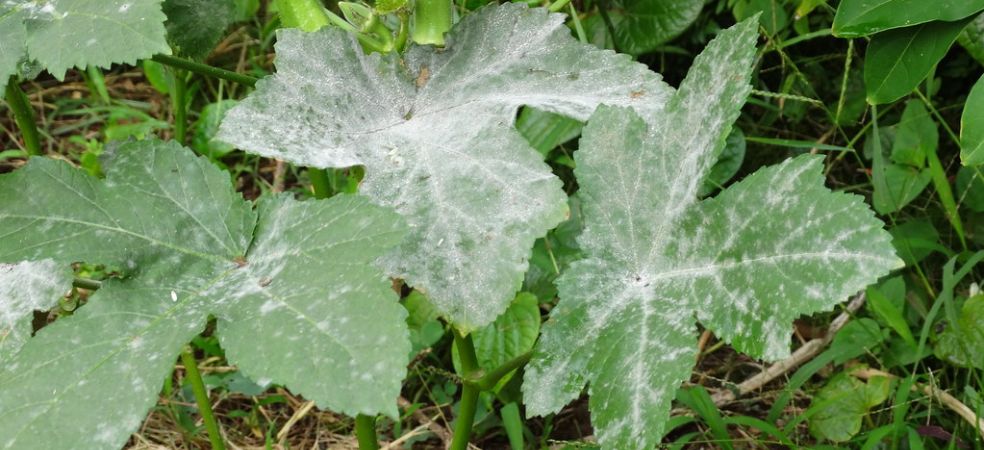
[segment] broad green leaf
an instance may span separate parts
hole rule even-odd
[[[690,375],[696,353],[697,321],[740,350],[772,361],[788,355],[793,318],[829,308],[902,263],[894,255],[889,236],[858,196],[832,192],[823,186],[821,157],[806,155],[763,169],[710,199],[698,202],[697,192],[719,153],[749,91],[758,22],[749,20],[722,32],[701,54],[662,115],[648,124],[628,109],[601,107],[589,120],[575,156],[586,227],[579,241],[588,258],[573,264],[559,280],[560,301],[545,326],[524,380],[524,400],[531,415],[554,413],[577,396],[588,382],[593,427],[602,446],[614,449],[647,449],[659,442],[676,388]]]
[[[869,318],[860,318],[848,322],[835,336],[830,345],[830,350],[835,356],[833,360],[835,364],[840,364],[863,355],[876,352],[888,336],[888,330],[882,329],[878,322]]]
[[[974,57],[979,63],[984,64],[984,14],[979,15],[967,25],[959,36],[958,41],[972,57]]]
[[[538,151],[545,159],[549,152],[558,146],[577,137],[580,133],[583,126],[581,122],[564,116],[532,108],[523,108],[516,121],[516,128],[529,143],[531,147]]]
[[[950,256],[950,251],[939,243],[940,236],[933,224],[927,220],[918,218],[893,226],[889,231],[893,238],[893,244],[900,258],[909,266],[917,264],[928,256],[934,251]]]
[[[864,36],[891,29],[908,27],[934,21],[955,21],[968,17],[984,8],[984,0],[843,0],[839,3],[833,26],[834,35],[847,38]]]
[[[697,18],[704,4],[704,0],[614,0],[602,6],[608,8],[618,49],[629,54],[638,55],[653,51],[660,45],[676,37],[689,27]]]
[[[402,245],[382,260],[389,274],[424,292],[446,318],[465,333],[489,324],[506,309],[520,286],[534,240],[563,220],[568,210],[560,182],[513,126],[518,107],[526,105],[583,121],[601,103],[636,107],[649,117],[663,109],[670,90],[657,75],[627,57],[577,42],[564,25],[564,16],[514,3],[486,7],[462,19],[448,35],[446,49],[412,45],[404,55],[366,55],[354,37],[330,26],[309,34],[293,29],[279,30],[277,49],[277,74],[260,81],[255,92],[228,113],[220,129],[219,138],[247,151],[319,168],[365,166],[367,172],[359,190],[378,204],[392,206],[409,221],[411,232]]]
[[[0,365],[6,364],[10,359],[30,337],[33,330],[32,325],[34,311],[46,311],[58,305],[58,301],[70,290],[72,283],[72,273],[70,267],[58,265],[54,260],[46,260],[22,262],[15,264],[0,264]]]
[[[517,295],[510,307],[490,325],[478,330],[472,335],[479,366],[482,370],[489,371],[496,369],[509,361],[531,350],[539,334],[540,328],[540,316],[539,303],[536,297],[528,293],[522,292]],[[453,360],[456,371],[461,372],[457,346],[453,346]],[[502,378],[497,385],[496,391],[505,385],[512,377],[511,373]]]
[[[960,168],[957,175],[956,182],[956,190],[955,194],[960,205],[974,212],[984,212],[984,168],[978,167],[965,167]]]
[[[896,163],[921,168],[925,166],[926,160],[926,155],[932,152],[936,152],[939,136],[936,124],[929,114],[922,102],[914,99],[907,102],[900,121],[896,127],[891,153],[891,160]]]
[[[236,7],[235,0],[164,0],[162,9],[167,17],[165,24],[168,39],[176,52],[195,60],[202,60],[210,53],[221,40],[227,28],[235,19],[234,13]]]
[[[115,63],[135,63],[138,59],[147,58],[158,53],[171,54],[165,38],[166,33],[163,23],[166,17],[161,10],[161,0],[47,0],[43,2],[28,0],[14,1],[29,14],[25,21],[27,31],[26,42],[28,57],[37,61],[58,80],[63,80],[66,71],[72,67],[83,68],[90,66],[107,67]]]
[[[912,27],[889,31],[875,35],[868,45],[864,66],[864,77],[868,102],[872,104],[890,103],[908,94],[926,78],[932,68],[941,60],[966,24],[967,20],[955,22],[932,22]]]
[[[946,329],[940,335],[935,347],[935,352],[940,358],[962,367],[973,367],[984,371],[984,295],[976,295],[966,300],[956,323],[948,324]]]
[[[847,373],[842,372],[829,381],[817,394],[811,402],[811,410],[816,412],[809,419],[810,431],[815,437],[835,442],[844,442],[849,440],[860,431],[862,421],[870,409],[884,402],[890,393],[891,381],[885,377],[873,377],[865,383]]]
[[[872,157],[872,181],[873,189],[872,202],[876,211],[881,214],[887,214],[900,210],[916,198],[928,185],[932,178],[930,170],[905,165],[895,164],[888,160],[886,154],[896,155],[895,144],[899,126],[893,126],[877,130],[878,139],[871,135],[865,142],[865,153]],[[898,155],[907,155],[904,150]],[[925,160],[925,153],[921,154]]]
[[[966,101],[961,119],[960,139],[961,143],[961,162],[967,166],[984,165],[984,75],[975,84],[971,90]]]
[[[788,25],[789,19],[785,6],[786,2],[773,0],[738,0],[734,2],[733,10],[733,14],[736,19],[740,21],[751,17],[757,14],[761,14],[760,21],[761,25],[769,35],[774,35],[783,29]]]
[[[231,362],[261,384],[274,380],[325,407],[348,413],[396,413],[395,402],[405,370],[408,348],[403,310],[382,274],[370,262],[399,241],[404,229],[397,214],[350,195],[314,202],[297,202],[285,196],[262,199],[256,211],[232,189],[229,175],[174,143],[146,141],[121,145],[105,166],[106,180],[99,180],[60,161],[34,158],[20,170],[0,177],[0,262],[50,258],[64,269],[77,260],[120,268],[121,278],[108,280],[77,312],[42,329],[0,371],[0,448],[119,448],[142,421],[182,346],[203,329],[210,314],[218,319],[218,336]]]

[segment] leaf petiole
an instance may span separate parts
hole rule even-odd
[[[185,368],[186,378],[191,384],[193,392],[203,420],[213,450],[225,450],[225,446],[212,410],[207,391],[197,366],[197,362],[190,349],[186,348],[181,355],[182,362]]]
[[[42,155],[39,136],[35,121],[34,114],[29,101],[26,95],[20,87],[18,78],[15,76],[11,76],[6,86],[6,91],[5,98],[8,105],[14,114],[15,121],[23,136],[25,147],[29,155]]]

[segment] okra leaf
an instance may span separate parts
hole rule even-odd
[[[558,281],[560,302],[551,314],[525,374],[524,399],[530,414],[542,415],[557,411],[589,385],[590,407],[595,433],[604,449],[650,449],[660,440],[676,388],[690,375],[696,353],[697,321],[739,350],[774,361],[788,354],[793,318],[829,308],[902,263],[895,257],[890,236],[858,196],[828,191],[823,185],[821,158],[805,155],[759,171],[705,201],[698,201],[698,191],[714,163],[751,88],[749,80],[755,54],[757,19],[748,20],[720,33],[701,54],[662,115],[648,123],[626,108],[601,107],[589,120],[575,158],[586,227],[579,240],[587,258],[573,264]]]
[[[290,29],[278,31],[276,74],[259,82],[255,92],[228,113],[220,129],[219,138],[250,152],[319,168],[365,165],[367,172],[360,191],[378,204],[392,206],[409,221],[411,231],[406,241],[382,260],[389,273],[424,291],[441,313],[465,333],[487,325],[506,309],[522,282],[534,240],[563,220],[568,210],[560,182],[514,126],[517,109],[524,104],[584,121],[600,103],[637,107],[645,116],[655,116],[663,107],[670,91],[657,75],[627,57],[579,43],[570,34],[561,15],[515,3],[486,7],[462,19],[448,35],[446,49],[412,45],[404,55],[366,55],[354,37],[330,26],[310,34]]]
[[[231,362],[257,381],[282,383],[324,407],[347,413],[394,414],[409,347],[403,311],[383,274],[370,263],[400,240],[405,228],[397,214],[356,196],[340,196],[324,201],[298,202],[286,196],[261,199],[257,209],[234,192],[228,174],[176,144],[146,141],[121,145],[106,166],[106,180],[97,179],[63,162],[34,157],[24,168],[0,177],[0,263],[48,258],[64,269],[77,260],[117,268],[122,276],[108,280],[73,314],[43,328],[0,368],[0,448],[119,448],[142,421],[182,346],[203,330],[209,316],[217,317],[219,338]],[[365,336],[371,328],[374,340]]]
[[[31,335],[32,331],[33,312],[49,310],[58,304],[59,299],[65,295],[72,286],[72,274],[69,267],[59,267],[54,260],[41,260],[9,264],[0,263],[0,365],[5,364],[20,348]]]
[[[15,6],[6,3],[0,3],[0,91],[4,90],[9,77],[18,73],[18,66],[25,54],[26,48],[25,44],[27,31],[23,23],[26,13]]]
[[[161,11],[161,0],[11,0],[0,4],[0,90],[4,87],[10,75],[16,74],[18,65],[23,61],[36,61],[57,79],[62,80],[67,69],[94,66],[107,68],[113,63],[132,63],[159,53],[170,54],[170,49],[165,39],[164,15]]]
[[[234,14],[236,6],[234,0],[164,0],[162,7],[163,11],[167,17],[165,24],[168,39],[177,53],[185,55],[196,60],[202,60],[212,51],[222,38],[227,28],[237,18]]]

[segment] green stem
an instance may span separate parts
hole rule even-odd
[[[482,390],[490,390],[506,375],[524,365],[529,361],[532,355],[532,350],[514,358],[486,374],[474,383]]]
[[[548,10],[551,12],[558,12],[562,10],[571,0],[555,0],[549,5]]]
[[[225,445],[219,430],[218,425],[214,416],[205,386],[197,366],[197,362],[190,349],[186,349],[181,355],[182,362],[185,368],[186,374],[186,379],[191,383],[193,392],[203,420],[213,450],[225,450]]]
[[[172,106],[174,118],[174,140],[183,145],[186,137],[187,121],[186,117],[187,107],[186,103],[187,81],[187,75],[185,70],[175,70],[175,88],[172,93]]]
[[[101,288],[101,283],[100,281],[82,278],[73,278],[73,287],[89,290],[97,290]]]
[[[331,194],[331,185],[326,169],[310,168],[308,170],[308,176],[310,180],[315,198],[320,199],[328,198]]]
[[[412,38],[415,43],[423,45],[445,46],[444,34],[450,30],[452,23],[452,0],[416,0],[413,15],[414,26],[412,33]]]
[[[378,450],[379,446],[377,439],[375,424],[375,417],[359,414],[355,420],[355,424],[356,434],[360,450]]]
[[[464,382],[462,389],[462,395],[459,405],[459,411],[455,423],[451,446],[451,450],[467,450],[476,411],[479,394],[481,390],[477,384],[470,381],[480,370],[477,362],[477,358],[471,336],[463,336],[455,330],[454,339],[459,354]]]
[[[159,63],[173,67],[186,70],[198,74],[218,78],[237,83],[249,86],[254,86],[259,79],[250,76],[215,67],[168,55],[157,54],[153,56],[153,60]]]
[[[23,137],[26,150],[29,155],[42,155],[39,134],[36,125],[33,110],[26,95],[20,87],[18,78],[12,75],[7,82],[5,97],[9,107],[14,114],[15,121]]]

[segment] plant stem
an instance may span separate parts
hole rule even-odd
[[[100,281],[82,278],[73,278],[73,287],[89,290],[97,290],[101,288],[101,283]]]
[[[187,122],[186,116],[187,108],[186,102],[187,82],[187,75],[185,71],[177,69],[174,75],[174,89],[172,93],[172,104],[174,119],[174,139],[180,144],[184,145],[186,136]]]
[[[524,365],[529,361],[532,355],[531,350],[516,357],[484,375],[481,379],[478,380],[474,383],[482,390],[490,390],[506,375]]]
[[[427,45],[445,46],[444,34],[450,30],[452,22],[452,0],[416,0],[413,15],[414,26],[412,33],[412,38],[415,43]]]
[[[15,121],[23,137],[26,150],[29,155],[42,155],[39,136],[32,108],[26,95],[20,87],[18,78],[12,75],[7,82],[5,97],[10,109],[14,112]]]
[[[454,340],[459,352],[463,378],[462,396],[459,405],[459,411],[455,423],[451,446],[451,450],[467,450],[476,411],[479,394],[481,390],[477,384],[471,381],[476,373],[480,370],[477,362],[477,358],[471,336],[463,336],[455,330],[454,335]]]
[[[359,414],[355,420],[355,428],[360,450],[378,450],[379,446],[377,439],[375,424],[375,417]]]
[[[186,70],[198,74],[222,79],[253,87],[259,79],[250,76],[180,58],[168,55],[157,54],[153,56],[153,60],[159,63],[173,67]]]
[[[185,349],[181,355],[182,362],[185,368],[186,374],[186,379],[191,383],[193,392],[203,420],[213,450],[225,450],[225,446],[212,410],[210,400],[200,373],[197,366],[197,362],[190,349]]]

